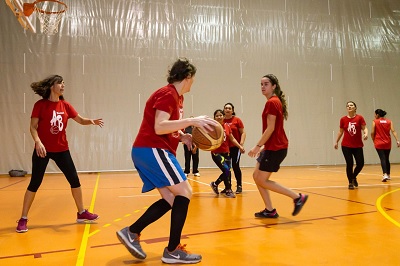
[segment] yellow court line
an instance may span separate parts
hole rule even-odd
[[[394,224],[398,227],[400,227],[400,223],[398,222],[388,215],[382,207],[381,204],[383,198],[390,194],[395,192],[400,191],[400,189],[396,189],[396,190],[391,191],[384,194],[379,197],[376,202],[376,206],[380,213],[388,220]]]
[[[90,235],[89,234],[90,228],[90,224],[86,224],[82,239],[80,248],[76,264],[78,266],[82,266],[84,265],[84,261],[87,245],[88,239]],[[89,209],[90,212],[93,212],[95,200],[96,198],[98,187],[100,175],[100,173],[98,173],[94,190],[92,197],[91,203]]]

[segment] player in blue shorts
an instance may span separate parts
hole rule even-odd
[[[180,242],[182,230],[185,222],[192,193],[192,189],[181,167],[176,158],[176,151],[180,140],[191,149],[192,145],[192,136],[184,133],[180,130],[190,126],[200,127],[207,131],[211,131],[213,126],[217,126],[218,122],[206,116],[201,116],[183,119],[183,94],[189,92],[195,77],[196,67],[185,58],[180,58],[173,65],[169,71],[167,80],[169,84],[155,91],[146,102],[142,123],[132,148],[132,160],[143,182],[142,193],[157,189],[161,195],[161,199],[152,204],[140,218],[131,225],[117,232],[117,237],[133,256],[140,259],[146,258],[146,254],[140,246],[140,237],[142,230],[171,210],[171,219],[169,243],[165,249],[161,260],[165,263],[196,263],[201,261],[201,255],[189,254]]]

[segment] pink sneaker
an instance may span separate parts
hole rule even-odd
[[[20,233],[24,233],[28,231],[27,225],[27,221],[29,220],[22,218],[17,221],[18,225],[17,224],[16,232]]]
[[[78,223],[91,222],[96,220],[100,217],[96,214],[90,213],[89,211],[85,209],[83,213],[79,214],[79,211],[77,214],[77,220],[76,220]]]

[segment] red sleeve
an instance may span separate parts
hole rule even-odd
[[[78,113],[74,108],[69,102],[64,101],[64,103],[65,103],[68,114],[68,118],[75,118],[78,114]]]

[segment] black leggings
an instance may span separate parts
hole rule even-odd
[[[73,188],[77,188],[81,186],[76,169],[71,156],[69,150],[62,152],[47,152],[46,158],[39,157],[36,153],[35,149],[32,156],[32,174],[29,186],[28,185],[28,190],[32,192],[37,192],[42,182],[45,172],[47,166],[50,159],[54,160],[56,164],[63,173],[67,179],[72,189]]]
[[[354,178],[355,180],[357,176],[361,171],[364,165],[364,161],[363,148],[351,148],[342,146],[342,150],[346,163],[346,172],[349,183],[351,183]],[[353,155],[356,163],[356,166],[353,172],[353,166],[354,164],[353,159]]]
[[[390,175],[390,164],[389,157],[391,150],[389,149],[376,149],[377,152],[379,156],[380,160],[381,166],[383,173],[384,174]]]
[[[230,154],[232,162],[232,168],[237,182],[237,186],[242,186],[242,173],[240,167],[240,161],[241,153],[239,148],[235,146],[231,147],[230,148]]]
[[[212,157],[212,158],[215,163],[220,169],[222,173],[215,182],[217,186],[218,185],[223,181],[226,189],[229,190],[231,189],[231,170],[230,172],[231,166],[231,159],[228,153],[223,153],[217,154],[211,153]]]

